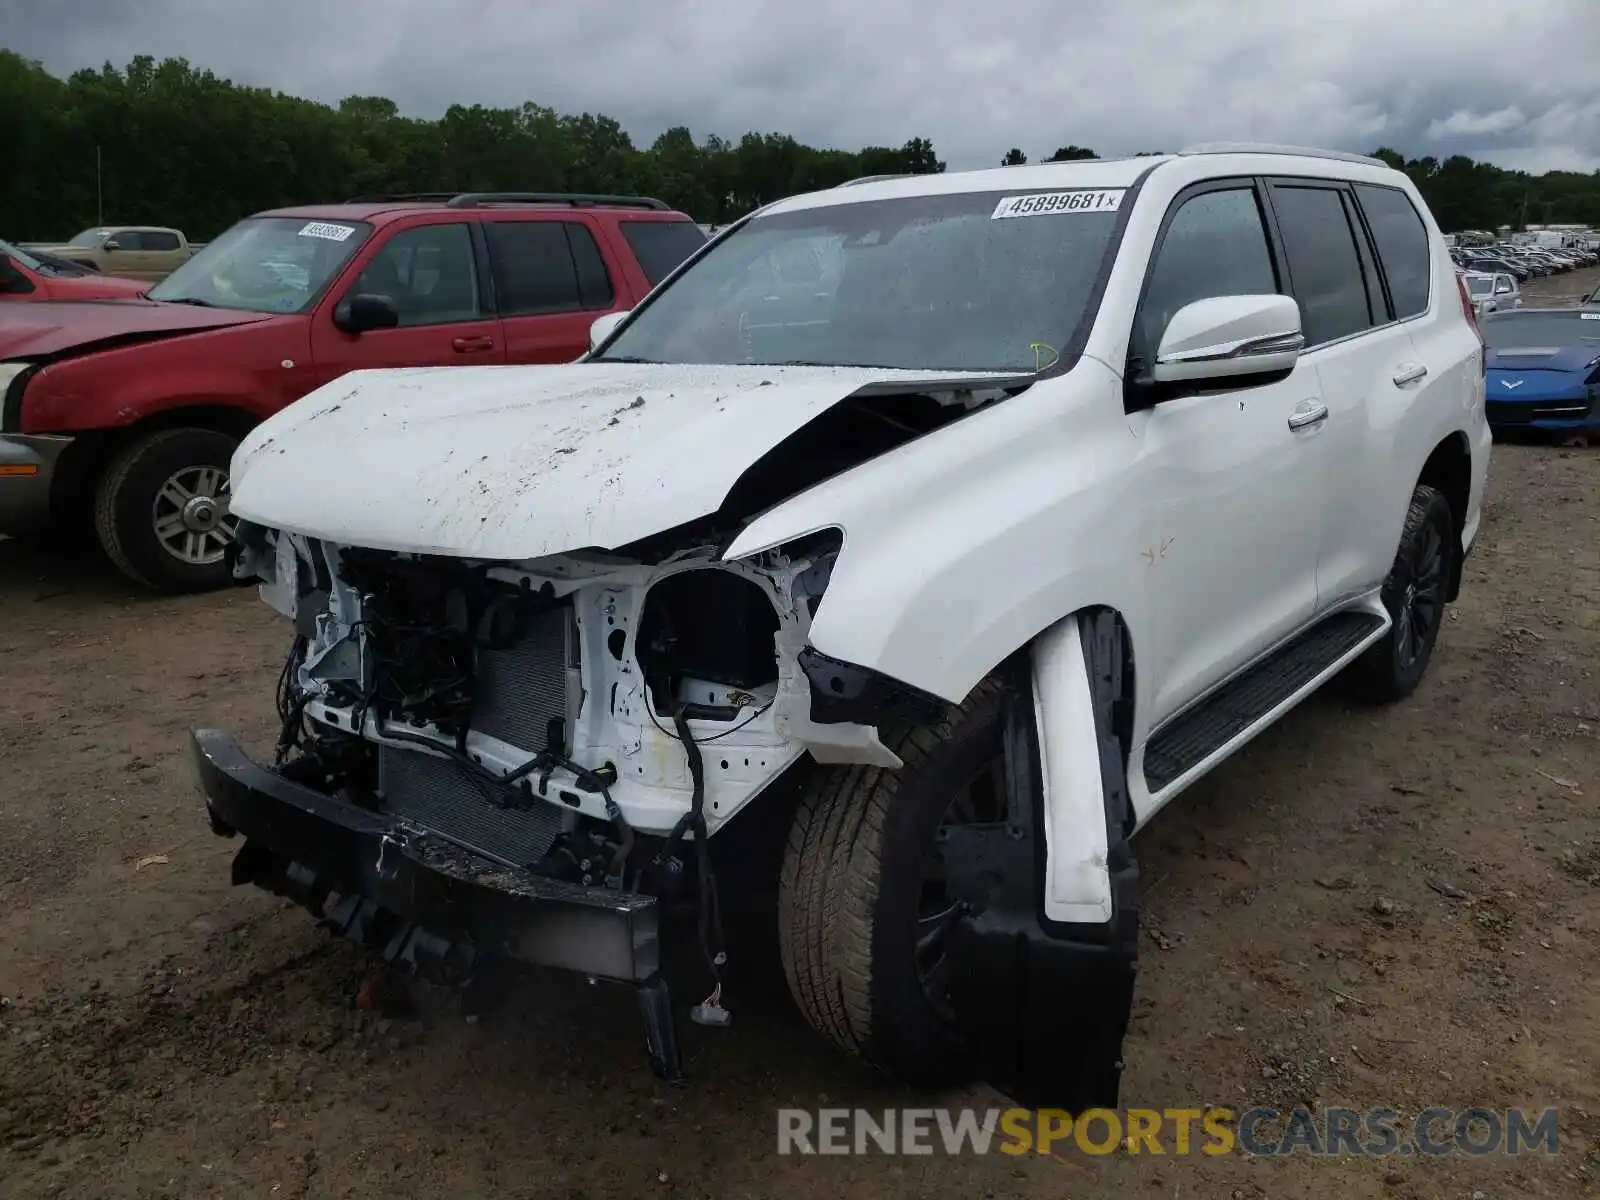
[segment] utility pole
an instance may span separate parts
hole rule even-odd
[[[96,225],[103,225],[103,198],[101,156],[101,145],[96,143],[96,176],[97,210]]]

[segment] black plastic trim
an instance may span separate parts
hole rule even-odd
[[[497,290],[486,233],[480,221],[468,220],[475,271],[479,304],[485,318],[499,315]]]
[[[256,763],[222,730],[198,729],[191,732],[192,755],[214,830],[225,835],[242,834],[246,839],[235,862],[234,883],[251,883],[293,899],[322,920],[388,931],[388,944],[403,933],[417,941],[446,948],[445,959],[469,964],[485,954],[642,985],[659,973],[658,907],[655,897],[567,883],[488,861],[439,838],[408,828],[384,815],[321,793]],[[323,909],[328,895],[341,897],[337,912]]]
[[[1143,769],[1151,793],[1162,791],[1271,712],[1384,626],[1384,618],[1361,609],[1347,609],[1330,615],[1304,629],[1163,722],[1150,734],[1145,747]]]
[[[798,655],[798,662],[809,682],[811,693],[810,718],[818,724],[854,723],[876,727],[886,720],[903,719],[915,724],[929,724],[942,719],[949,707],[943,699],[870,669],[838,660],[807,647]]]
[[[474,208],[497,204],[542,204],[565,205],[572,207],[603,207],[644,209],[653,211],[672,212],[671,206],[658,199],[650,197],[602,194],[525,192],[469,192],[452,196],[444,203],[451,208]]]
[[[1123,1067],[1122,1048],[1131,1014],[1137,969],[1138,869],[1127,840],[1133,821],[1126,785],[1124,750],[1115,732],[1115,709],[1132,681],[1116,616],[1104,611],[1085,617],[1082,634],[1095,696],[1096,727],[1100,740],[1113,905],[1112,921],[1103,925],[1064,924],[1047,919],[1043,911],[1046,872],[1041,758],[1028,657],[1015,659],[1005,721],[1008,809],[1004,841],[994,845],[997,885],[990,901],[954,926],[950,942],[952,997],[958,1023],[987,1081],[1027,1107],[1052,1107],[1078,1113],[1090,1108],[1117,1108]]]

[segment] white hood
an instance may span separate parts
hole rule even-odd
[[[523,560],[590,547],[614,548],[715,512],[743,471],[808,420],[870,383],[966,386],[986,377],[964,373],[835,368],[578,363],[561,366],[398,369],[354,372],[314,392],[262,424],[243,441],[232,462],[232,512],[250,522],[328,539],[336,544],[487,559]]]

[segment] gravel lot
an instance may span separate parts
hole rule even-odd
[[[194,722],[236,728],[260,751],[273,737],[270,696],[285,632],[249,591],[178,600],[141,598],[92,558],[62,560],[29,543],[0,543],[0,968],[0,1196],[817,1196],[1483,1197],[1600,1196],[1600,652],[1600,450],[1497,446],[1483,536],[1426,682],[1412,701],[1386,712],[1352,708],[1330,688],[1156,819],[1141,838],[1147,934],[1123,1102],[1157,1107],[1313,1103],[1374,1107],[1561,1105],[1558,1158],[1413,1160],[776,1157],[776,1108],[906,1103],[811,1036],[779,996],[733,992],[730,1031],[682,1027],[694,1083],[669,1092],[646,1071],[631,994],[559,976],[532,979],[505,1008],[470,1024],[443,994],[423,994],[419,1019],[379,1022],[350,1009],[366,960],[269,896],[226,883],[232,845],[210,835],[188,780],[183,733]],[[1529,287],[1574,298],[1600,271]]]

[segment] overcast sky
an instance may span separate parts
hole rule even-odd
[[[1387,143],[1410,155],[1460,153],[1529,171],[1600,168],[1600,0],[637,0],[0,0],[0,45],[37,59],[59,74],[143,54],[185,57],[231,79],[333,102],[350,93],[388,95],[409,115],[435,117],[451,104],[515,105],[529,99],[565,112],[599,111],[618,119],[642,147],[671,124],[734,138],[750,129],[790,133],[807,143],[851,148],[928,136],[953,169],[994,165],[1013,144],[1035,159],[1071,142],[1109,154],[1168,149],[1202,140],[1275,140],[1365,150]]]

